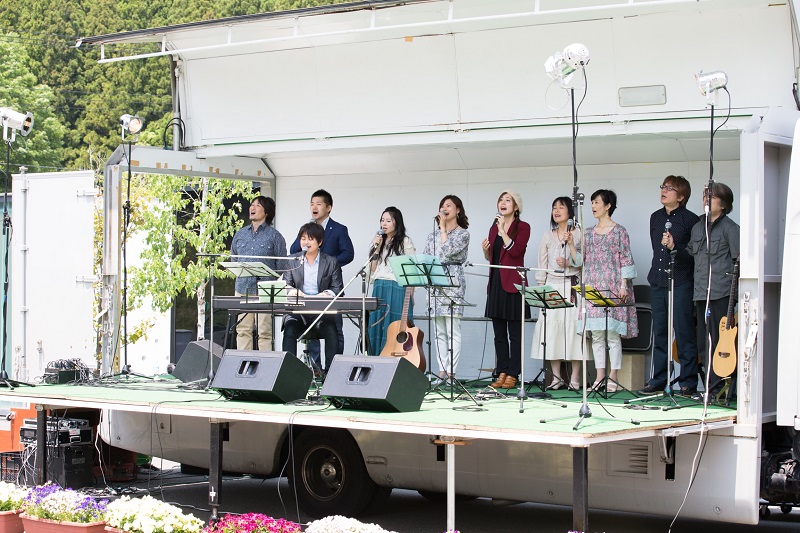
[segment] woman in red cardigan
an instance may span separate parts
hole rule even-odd
[[[517,270],[490,268],[485,316],[492,319],[496,360],[496,364],[493,374],[496,379],[490,387],[507,389],[516,387],[521,369],[521,358],[522,296],[514,286],[521,284],[522,280]],[[530,235],[530,225],[518,219],[522,209],[522,199],[517,192],[506,190],[498,198],[496,219],[482,245],[485,258],[494,265],[509,266],[524,266],[524,258]],[[530,318],[530,311],[527,303],[524,308],[524,318]]]

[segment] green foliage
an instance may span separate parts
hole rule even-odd
[[[3,59],[0,63],[0,107],[8,107],[22,113],[30,111],[34,116],[34,128],[26,138],[18,134],[12,147],[11,172],[16,172],[19,165],[27,165],[32,172],[44,170],[49,171],[60,165],[62,144],[66,129],[54,113],[54,96],[49,87],[37,83],[36,77],[30,69],[30,61],[24,47],[16,43],[0,40],[0,55]],[[4,163],[6,153],[0,155]]]
[[[137,190],[143,207],[138,215],[141,219],[136,230],[144,232],[147,249],[142,253],[143,267],[129,270],[129,303],[135,308],[145,295],[152,297],[154,308],[164,311],[171,307],[173,298],[179,294],[193,296],[208,281],[209,257],[192,257],[195,253],[218,254],[227,251],[226,242],[242,225],[240,202],[235,202],[232,207],[226,207],[225,200],[240,195],[248,199],[253,198],[250,182],[203,178],[192,178],[163,175],[137,176]],[[219,278],[227,275],[223,272],[218,272]]]

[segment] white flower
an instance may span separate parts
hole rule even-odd
[[[126,495],[108,504],[106,519],[109,526],[125,531],[135,533],[198,533],[203,526],[202,522],[191,514],[184,514],[180,508],[148,496],[132,499]]]
[[[0,481],[0,511],[15,510],[20,508],[23,500],[27,494],[27,491],[14,484]]]
[[[329,516],[311,523],[306,530],[306,533],[396,533],[387,531],[380,526],[372,523],[366,524],[352,518],[335,515]]]

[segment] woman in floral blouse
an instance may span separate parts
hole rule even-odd
[[[451,299],[463,300],[466,290],[466,282],[463,265],[467,258],[470,236],[467,230],[469,223],[461,199],[454,195],[447,195],[439,202],[439,215],[434,217],[439,228],[428,235],[423,253],[436,256],[445,266],[446,271],[457,286],[435,290],[429,296],[433,306],[432,310],[439,366],[439,377],[435,384],[441,383],[447,378],[454,378],[461,349],[461,318],[463,314],[463,306],[452,306],[452,332],[450,323],[451,313]],[[452,359],[450,351],[452,339]],[[441,295],[442,290],[446,296]]]

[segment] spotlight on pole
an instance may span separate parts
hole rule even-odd
[[[17,130],[23,136],[27,136],[30,132],[33,126],[34,122],[33,114],[29,112],[23,113],[18,112],[9,108],[0,108],[0,121],[2,121],[3,135],[3,139],[6,141],[14,142]],[[10,139],[9,136],[9,129],[10,131]]]
[[[144,120],[137,115],[125,114],[120,117],[120,123],[122,131],[122,136],[124,140],[126,134],[136,136],[140,133],[144,125]]]
[[[579,43],[574,43],[567,46],[563,51],[559,51],[550,56],[545,63],[545,69],[548,76],[552,81],[558,81],[562,86],[566,86],[570,81],[575,71],[587,65],[590,59],[588,48],[584,45]]]
[[[695,75],[696,80],[701,93],[705,97],[710,100],[713,94],[719,89],[726,87],[728,80],[728,78],[724,71],[715,71],[707,73],[703,73],[702,70]]]

